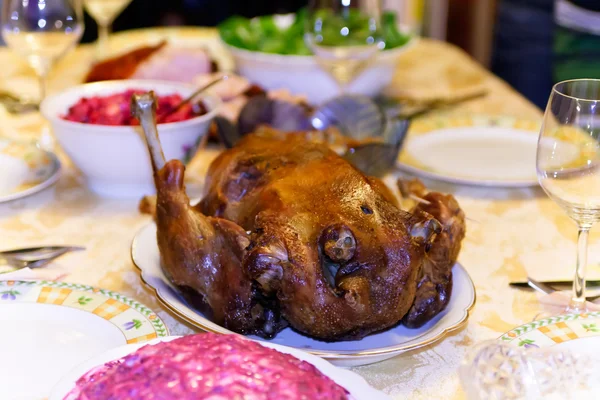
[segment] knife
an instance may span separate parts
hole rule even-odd
[[[555,286],[567,286],[571,287],[573,285],[573,281],[565,280],[558,280],[554,281],[538,281],[541,283],[546,285]],[[531,287],[528,281],[517,281],[515,282],[510,282],[509,286],[520,288],[529,288]],[[589,280],[585,282],[587,287],[600,287],[600,280]]]

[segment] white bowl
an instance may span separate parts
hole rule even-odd
[[[282,55],[251,51],[224,44],[234,59],[236,72],[257,84],[268,90],[287,88],[294,94],[307,96],[309,102],[313,104],[319,104],[342,93],[342,89],[331,76],[320,67],[313,56]],[[345,93],[361,94],[373,97],[379,94],[385,86],[391,82],[400,55],[408,49],[417,39],[411,38],[409,42],[402,46],[394,49],[382,51],[377,54],[375,61],[371,64],[352,82],[343,89]]]
[[[51,124],[54,135],[59,144],[83,174],[90,189],[101,196],[112,197],[137,197],[154,193],[153,174],[147,149],[140,126],[105,126],[68,121],[61,118],[80,98],[98,95],[109,95],[131,89],[154,90],[158,96],[176,93],[186,97],[194,91],[194,86],[178,83],[147,80],[118,80],[79,85],[46,98],[41,105],[41,113]],[[158,125],[158,129],[166,160],[177,159],[185,162],[195,150],[200,140],[206,132],[221,103],[220,99],[213,96],[204,96],[203,101],[207,108],[207,114],[184,121]]]

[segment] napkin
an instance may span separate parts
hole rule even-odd
[[[474,62],[461,50],[454,47],[448,48],[447,44],[421,39],[427,42],[427,46],[415,46],[400,58],[391,84],[384,91],[384,95],[399,100],[418,103],[427,103],[437,101],[450,101],[458,98],[469,97],[484,92],[488,90],[487,73],[481,66]],[[430,62],[442,53],[448,58],[442,63]]]

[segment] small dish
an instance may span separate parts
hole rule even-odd
[[[317,357],[296,349],[274,344],[262,342],[261,345],[293,356],[314,365],[322,373],[330,378],[339,385],[345,388],[350,394],[353,400],[387,400],[390,398],[383,393],[373,388],[360,376],[353,372],[336,367],[325,361]],[[62,400],[75,386],[76,381],[84,374],[94,368],[111,361],[117,360],[137,350],[147,344],[153,344],[164,341],[166,342],[176,339],[176,336],[172,336],[154,340],[148,343],[122,346],[108,351],[87,361],[74,369],[65,376],[55,387],[50,395],[49,400]]]
[[[60,93],[47,97],[41,104],[41,113],[50,121],[54,135],[61,146],[74,163],[82,172],[91,190],[102,196],[111,197],[138,197],[155,192],[152,171],[145,142],[139,126],[109,126],[88,124],[64,120],[62,116],[66,114],[68,109],[83,97],[100,96],[119,93],[129,89],[154,90],[157,95],[179,94],[184,98],[193,93],[196,88],[191,85],[172,82],[145,80],[120,80],[99,82],[75,86]],[[157,125],[161,141],[167,159],[177,159],[187,162],[194,154],[208,130],[211,122],[222,102],[215,96],[207,95],[202,98],[207,110],[206,114],[183,121]]]
[[[154,339],[168,336],[168,331],[162,320],[149,308],[118,293],[84,285],[46,281],[0,281],[0,318],[2,325],[0,332],[0,343],[4,343],[0,365],[0,397],[4,399],[34,399],[45,398],[61,377],[75,366],[88,359],[115,347],[135,343],[141,343]]]
[[[60,176],[61,166],[60,162],[55,154],[41,149],[32,143],[14,141],[9,139],[4,139],[0,138],[0,203],[21,198],[40,191],[50,186],[56,182]]]

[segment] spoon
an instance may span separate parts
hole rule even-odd
[[[200,88],[195,91],[189,96],[183,100],[174,107],[169,110],[160,116],[163,118],[177,111],[182,108],[185,104],[189,103],[200,94],[211,87],[220,82],[228,79],[228,75],[222,75]]]

